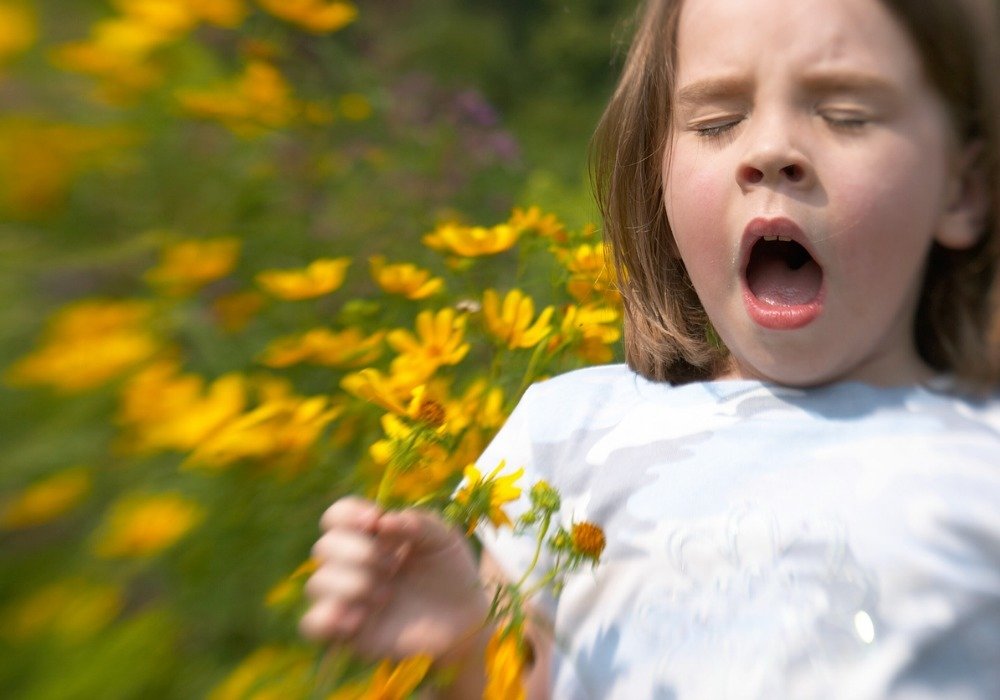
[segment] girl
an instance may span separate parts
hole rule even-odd
[[[526,467],[525,484],[543,478],[561,490],[563,517],[600,523],[608,536],[601,567],[572,576],[560,592],[540,595],[539,616],[551,624],[551,638],[537,625],[531,691],[563,698],[1000,697],[1000,401],[982,397],[995,389],[1000,361],[996,331],[1000,136],[996,4],[983,0],[651,0],[644,12],[622,78],[596,134],[597,190],[625,304],[627,365],[585,369],[533,386],[479,462]],[[485,632],[467,635],[486,616],[491,588],[477,583],[474,558],[462,537],[425,512],[382,513],[368,502],[347,498],[328,509],[315,553],[324,562],[307,586],[314,602],[301,624],[310,637],[347,643],[362,654],[399,657],[422,651],[461,669],[450,693],[471,699],[481,689]],[[481,577],[516,576],[535,554],[533,538],[484,530]]]

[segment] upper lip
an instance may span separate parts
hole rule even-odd
[[[772,236],[793,241],[802,246],[819,265],[819,261],[807,237],[799,226],[793,221],[787,217],[779,216],[777,217],[757,217],[748,222],[744,230],[740,246],[740,269],[744,279],[750,259],[751,252],[755,244],[763,238]]]

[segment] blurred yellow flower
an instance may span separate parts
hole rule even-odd
[[[233,292],[221,295],[212,302],[212,311],[220,326],[224,330],[231,333],[235,333],[243,330],[264,306],[264,296],[255,290]]]
[[[94,540],[94,552],[102,558],[143,557],[154,555],[173,545],[198,524],[204,518],[202,508],[196,503],[176,493],[144,494],[132,493],[121,497],[111,506]]]
[[[423,375],[390,372],[388,376],[373,368],[367,368],[347,375],[341,381],[341,387],[350,394],[400,415],[406,415],[407,406],[412,399],[414,389],[424,381]]]
[[[0,634],[14,641],[22,641],[44,634],[51,633],[68,640],[79,641],[88,638],[108,625],[120,613],[124,602],[121,590],[116,586],[94,583],[81,578],[72,578],[51,584],[37,590],[26,598],[15,602],[4,609],[1,614],[4,621]]]
[[[591,363],[605,363],[613,359],[613,353],[608,346],[620,340],[621,330],[619,319],[619,313],[616,308],[588,305],[580,306],[568,305],[565,310],[559,334],[550,340],[551,348],[563,343],[569,344],[577,355]]]
[[[149,270],[145,276],[147,282],[161,289],[166,294],[173,296],[182,296],[192,293],[206,284],[228,275],[234,267],[239,254],[241,243],[240,239],[232,237],[198,240],[185,240],[168,246],[164,249],[159,265]]]
[[[612,269],[607,263],[604,243],[598,243],[594,245],[584,244],[569,250],[558,250],[557,255],[570,273],[570,278],[567,284],[567,290],[578,301],[586,301],[596,293],[600,294],[610,302],[617,303],[619,299]]]
[[[554,312],[553,306],[546,307],[532,323],[534,315],[534,303],[531,297],[526,295],[518,289],[512,290],[503,298],[502,305],[498,294],[494,289],[489,289],[484,292],[483,303],[483,315],[487,329],[492,335],[512,349],[533,347],[543,340],[551,331],[550,320]]]
[[[471,345],[463,340],[467,317],[463,314],[457,314],[453,308],[446,308],[435,312],[427,310],[418,313],[415,322],[416,335],[404,329],[392,330],[387,336],[387,341],[400,355],[393,363],[401,372],[405,370],[418,376],[422,371],[427,378],[441,366],[458,364],[467,355]]]
[[[509,526],[513,523],[501,507],[507,503],[518,500],[522,489],[514,484],[525,474],[523,467],[502,476],[498,475],[506,468],[506,461],[501,461],[495,469],[485,478],[474,463],[466,466],[463,473],[464,483],[454,497],[454,501],[462,505],[467,517],[469,532],[474,530],[480,518],[487,516],[494,526]]]
[[[351,684],[332,693],[325,700],[405,700],[410,697],[424,679],[431,667],[433,659],[428,655],[415,655],[396,663],[386,660],[381,662],[374,672],[370,680]]]
[[[249,137],[257,135],[268,129],[274,129],[288,126],[302,111],[302,106],[293,96],[291,87],[277,68],[267,61],[255,59],[248,62],[245,71],[230,84],[210,89],[180,89],[174,94],[182,108],[192,116],[219,121],[239,135]]]
[[[23,218],[52,215],[64,202],[75,177],[86,170],[103,164],[124,148],[138,141],[136,134],[120,128],[94,127],[45,122],[21,117],[0,119],[0,205],[10,214]]]
[[[193,14],[206,22],[228,28],[235,28],[242,22],[248,11],[245,0],[182,0]]]
[[[164,77],[162,68],[153,64],[151,58],[155,51],[180,39],[197,26],[199,17],[189,2],[170,0],[115,0],[120,14],[98,22],[93,26],[89,39],[60,45],[52,54],[52,61],[62,69],[91,75],[99,79],[103,96],[113,102],[125,101],[157,84]]]
[[[26,3],[20,2],[0,2],[0,66],[14,56],[28,49],[35,41],[37,37],[37,23],[34,14]]]
[[[153,452],[161,450],[189,451],[197,447],[223,426],[239,417],[245,407],[247,391],[245,381],[240,375],[233,373],[221,377],[212,382],[206,390],[204,378],[191,374],[180,374],[177,365],[169,361],[161,361],[152,364],[139,372],[126,383],[122,391],[117,421],[127,432],[128,445],[139,452]]]
[[[513,228],[520,232],[534,230],[540,235],[557,243],[565,243],[568,239],[568,234],[563,224],[551,213],[543,215],[539,207],[533,206],[526,210],[521,208],[514,209],[508,223]]]
[[[300,466],[308,450],[315,442],[324,428],[342,413],[344,407],[332,404],[325,396],[307,397],[289,396],[281,398],[271,398],[255,409],[226,424],[199,444],[185,462],[185,466],[215,468],[222,468],[245,459],[274,461],[272,466],[293,469]]]
[[[208,694],[208,700],[279,700],[309,697],[313,682],[314,654],[306,649],[266,646],[256,650],[246,658],[217,686]]]
[[[482,700],[524,700],[525,692],[522,678],[523,676],[526,654],[523,648],[522,633],[519,628],[500,628],[491,636],[486,649],[486,675],[487,681]]]
[[[424,299],[437,293],[444,287],[444,280],[439,277],[432,277],[429,271],[408,263],[394,264],[387,264],[384,256],[378,255],[370,258],[371,276],[386,293],[402,295],[411,300]]]
[[[279,18],[298,25],[308,31],[319,34],[332,32],[340,29],[353,21],[357,15],[357,9],[352,3],[335,0],[331,2],[324,0],[258,0],[258,4],[267,11]]]
[[[84,467],[74,467],[56,473],[29,486],[0,505],[0,530],[26,528],[46,523],[66,513],[80,503],[90,490],[92,482],[91,470]]]
[[[303,362],[309,362],[321,365],[348,368],[370,364],[381,355],[384,332],[378,332],[367,337],[358,328],[350,328],[337,332],[322,328],[315,328],[303,334],[276,339],[269,344],[261,358],[261,362],[269,367],[280,368]]]
[[[489,228],[476,226],[463,226],[453,223],[447,223],[438,226],[435,230],[422,238],[423,243],[432,249],[465,257],[474,257],[495,254],[509,249],[517,243],[519,236],[519,230],[507,224],[499,224]]]
[[[305,269],[283,270],[272,270],[259,273],[256,278],[259,285],[271,295],[284,300],[300,300],[313,298],[333,292],[343,284],[347,269],[351,261],[347,256],[333,259],[319,259],[309,264]]]
[[[96,387],[151,357],[158,349],[159,343],[145,325],[151,313],[150,307],[142,302],[128,301],[87,300],[72,304],[58,311],[50,321],[45,332],[43,345],[8,368],[6,380],[17,385],[48,385],[63,392],[76,392]]]

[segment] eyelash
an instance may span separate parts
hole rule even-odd
[[[855,131],[860,129],[867,125],[869,121],[866,117],[859,116],[845,117],[837,117],[829,115],[821,115],[824,120],[832,127],[848,131]]]
[[[694,130],[699,137],[711,140],[721,139],[732,132],[733,128],[743,121],[739,119],[734,121],[713,125],[695,125]]]
[[[728,136],[732,137],[732,130],[744,120],[741,118],[733,121],[712,125],[695,125],[693,129],[698,137],[708,140],[718,140]],[[822,114],[820,115],[829,126],[844,131],[857,131],[868,125],[869,119],[860,116],[852,117],[838,117]]]

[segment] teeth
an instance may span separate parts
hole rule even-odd
[[[769,236],[765,235],[764,237],[763,235],[763,240],[768,241],[768,242],[777,240],[780,238],[777,236]]]
[[[777,239],[780,241],[789,242],[791,241],[790,237],[777,236]]]

